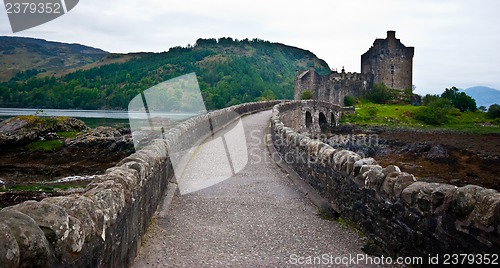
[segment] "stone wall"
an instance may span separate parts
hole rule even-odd
[[[75,194],[68,196],[46,198],[40,202],[30,201],[2,209],[0,213],[0,267],[127,267],[135,257],[142,238],[148,227],[151,219],[174,176],[171,163],[168,155],[167,140],[179,146],[186,146],[194,140],[203,138],[212,133],[206,133],[207,120],[211,120],[214,126],[222,127],[235,119],[233,111],[241,115],[272,108],[278,101],[241,104],[187,120],[168,132],[163,139],[156,140],[151,144],[124,159],[114,167],[109,169],[90,183],[82,194]]]
[[[367,74],[353,73],[350,72],[346,73],[343,69],[340,73],[333,70],[330,74],[322,76],[315,72],[314,68],[310,68],[310,70],[305,71],[300,74],[297,73],[294,84],[294,99],[300,100],[301,95],[304,91],[309,90],[313,93],[312,99],[326,101],[338,105],[344,105],[344,96],[360,97],[366,95],[371,87],[372,83],[371,75]]]
[[[375,243],[376,253],[397,256],[422,256],[427,258],[428,254],[489,253],[499,254],[500,250],[500,195],[497,191],[472,185],[461,187],[446,184],[418,182],[413,175],[403,172],[396,166],[381,167],[373,158],[362,158],[353,152],[345,150],[336,150],[326,144],[296,132],[286,124],[289,120],[287,115],[294,114],[301,106],[299,101],[276,105],[273,109],[271,124],[271,133],[274,145],[284,161],[294,169],[309,184],[318,191],[320,195],[329,200],[331,209],[342,217],[354,223],[366,233]]]

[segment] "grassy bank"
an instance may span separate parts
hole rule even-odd
[[[430,130],[461,132],[479,134],[500,133],[500,125],[493,120],[486,117],[486,113],[478,111],[476,112],[461,112],[457,111],[448,115],[448,122],[440,125],[434,125],[426,124],[419,120],[415,119],[415,115],[423,106],[379,104],[375,104],[367,101],[362,101],[357,103],[353,114],[344,115],[341,119],[340,123],[351,123],[360,126],[384,126],[390,128],[404,128]]]

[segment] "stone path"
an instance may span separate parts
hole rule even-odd
[[[363,240],[349,229],[334,222],[322,219],[318,214],[318,210],[305,196],[301,194],[283,172],[271,159],[264,140],[271,112],[263,111],[243,118],[249,155],[247,166],[239,173],[227,180],[208,188],[188,194],[175,196],[167,211],[160,212],[163,217],[156,217],[145,238],[139,254],[134,263],[133,267],[271,267],[301,267],[308,261],[316,261],[315,266],[339,266],[346,267],[346,265],[332,265],[341,258],[345,259],[358,254],[364,254],[361,250]],[[202,172],[202,168],[218,168],[210,155],[199,153],[191,160],[185,176],[193,176]],[[202,146],[201,150],[212,150],[207,146]]]

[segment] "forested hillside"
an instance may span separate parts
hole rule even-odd
[[[142,91],[156,84],[172,78],[192,72],[196,73],[207,109],[215,109],[240,103],[268,99],[284,99],[293,97],[293,83],[296,69],[304,69],[314,65],[320,73],[328,72],[329,68],[327,64],[308,51],[284,45],[256,39],[252,40],[245,39],[240,41],[228,38],[217,39],[199,39],[193,46],[171,48],[168,52],[135,54],[124,63],[114,63],[88,69],[78,70],[58,78],[51,76],[41,76],[34,70],[19,73],[8,82],[0,83],[0,107],[93,109],[126,109],[130,100]],[[108,54],[107,59],[114,57]],[[119,58],[124,55],[114,55]]]
[[[4,82],[9,80],[20,71],[31,70],[23,75],[37,73],[39,72],[51,74],[61,71],[80,67],[97,62],[106,56],[109,53],[102,50],[77,44],[69,44],[57,42],[52,42],[40,39],[18,37],[0,36],[0,81]]]

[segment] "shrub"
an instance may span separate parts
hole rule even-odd
[[[302,92],[300,96],[301,101],[302,100],[305,100],[312,99],[313,95],[312,91],[308,90],[306,90]]]
[[[500,105],[498,104],[494,104],[490,106],[487,112],[486,116],[491,119],[500,118]]]
[[[432,100],[426,105],[428,106],[418,110],[415,114],[415,119],[423,122],[427,124],[438,125],[444,124],[449,122],[449,117],[452,112],[453,108],[451,101],[448,99],[438,97],[438,98]]]
[[[428,106],[433,102],[441,98],[437,95],[434,95],[429,94],[425,95],[422,99],[422,105],[427,106]]]
[[[367,109],[367,113],[370,119],[371,117],[372,119],[375,118],[378,112],[378,109],[375,107],[370,107]]]
[[[433,109],[429,107],[421,107],[421,108],[416,111],[415,111],[414,115],[413,115],[415,119],[429,125],[441,125],[449,122],[448,116],[449,114],[447,110],[440,108],[442,109]]]
[[[396,99],[398,95],[396,91],[385,86],[385,84],[381,83],[379,84],[375,84],[372,89],[367,95],[367,99],[374,103],[381,104],[385,104],[391,100],[392,100]]]
[[[428,106],[422,107],[416,111],[413,115],[415,119],[422,122],[426,124],[435,125],[440,125],[445,124],[449,122],[449,117],[452,112],[456,112],[452,107],[450,100],[442,98],[437,98],[428,104]]]
[[[354,97],[350,96],[345,96],[344,99],[344,106],[354,106],[356,101],[356,99]]]

